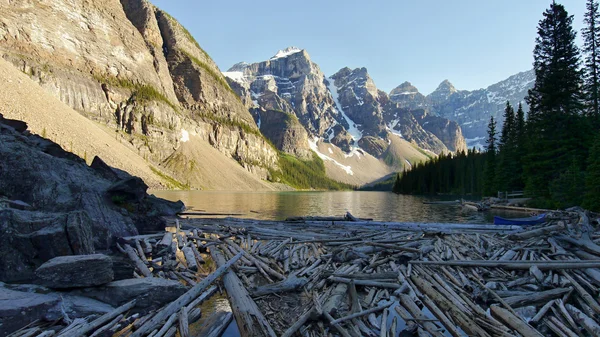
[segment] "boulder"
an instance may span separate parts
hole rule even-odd
[[[150,278],[142,278],[128,279],[112,282],[100,287],[89,288],[77,290],[74,294],[93,298],[116,307],[135,299],[137,300],[136,305],[137,311],[147,311],[161,307],[166,304],[173,301],[187,291],[187,288],[177,281],[159,278],[148,277]]]
[[[107,304],[94,299],[85,297],[72,295],[59,292],[61,301],[53,307],[49,309],[44,318],[49,321],[54,321],[60,319],[65,313],[70,319],[79,318],[84,318],[93,315],[102,315],[114,310],[113,306]]]
[[[108,180],[115,181],[119,179],[119,177],[117,173],[107,164],[100,158],[98,156],[94,156],[94,157],[90,166],[90,168],[94,169],[95,171],[103,177]]]
[[[105,284],[111,282],[114,278],[112,261],[110,257],[100,254],[95,254],[91,255],[82,255],[62,256],[56,257],[43,264],[34,272],[44,286],[51,288],[71,288],[95,286]]]
[[[141,178],[132,176],[132,177],[127,178],[119,181],[110,186],[107,191],[107,195],[112,198],[117,198],[115,197],[123,198],[127,201],[140,201],[146,196],[146,192],[148,187]]]
[[[30,323],[37,320],[43,320],[47,312],[54,307],[60,302],[59,296],[55,295],[38,294],[16,291],[0,287],[0,336],[6,336],[10,333],[25,326]]]
[[[31,281],[35,279],[34,271],[45,262],[55,257],[76,254],[90,254],[94,252],[94,247],[92,237],[92,224],[85,212],[79,211],[67,213],[48,213],[24,211],[3,208],[0,212],[0,267],[0,281],[9,282],[16,282]]]
[[[124,256],[111,256],[110,257],[112,261],[114,280],[115,281],[134,278],[135,265],[132,260]]]
[[[0,113],[0,123],[1,123],[14,129],[17,133],[22,133],[26,131],[28,127],[27,123],[22,121],[12,119],[8,119],[4,118]]]

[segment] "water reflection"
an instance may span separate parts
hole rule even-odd
[[[465,211],[458,205],[435,205],[422,203],[433,199],[419,196],[396,195],[388,192],[357,192],[353,191],[331,192],[257,192],[189,191],[152,191],[156,196],[172,200],[182,200],[186,206],[195,210],[216,213],[242,213],[238,217],[261,219],[280,220],[294,216],[341,216],[348,210],[355,216],[363,218],[371,218],[382,221],[421,222],[491,223],[493,214],[489,212],[482,213]],[[446,197],[445,200],[453,200],[457,197]]]

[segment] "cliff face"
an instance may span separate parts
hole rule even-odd
[[[255,105],[270,110],[278,110],[294,114],[306,129],[311,136],[321,136],[333,126],[340,117],[335,108],[334,102],[325,83],[325,77],[318,66],[310,58],[307,51],[291,47],[281,51],[273,57],[265,61],[251,64],[243,63],[236,64],[225,73],[231,80],[237,82],[239,87],[251,93]],[[238,90],[238,94],[243,96],[245,92]]]
[[[19,0],[15,1],[0,0],[0,55],[21,70],[62,101],[85,116],[106,126],[110,132],[149,162],[165,167],[166,160],[191,138],[211,145],[225,156],[235,160],[248,171],[263,179],[267,177],[268,169],[276,167],[277,153],[263,137],[248,110],[229,86],[215,64],[183,27],[167,14],[157,9],[146,0],[38,1]],[[188,181],[189,171],[170,172],[180,181]],[[204,188],[200,182],[195,187]]]
[[[308,134],[302,125],[294,115],[280,111],[259,109],[254,109],[254,113],[258,115],[259,125],[261,132],[273,142],[276,147],[284,152],[291,154],[299,158],[308,160],[312,159],[312,153],[308,145]]]

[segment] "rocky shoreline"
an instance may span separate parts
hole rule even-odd
[[[125,297],[130,296],[148,298],[137,305],[144,310],[159,306],[179,296],[186,289],[176,281],[144,279],[135,279],[134,265],[115,248],[119,237],[164,231],[166,223],[163,216],[172,216],[184,209],[183,203],[166,201],[147,194],[147,187],[142,180],[123,171],[112,168],[96,157],[89,166],[80,158],[62,149],[58,144],[28,132],[26,123],[17,120],[5,119],[0,113],[0,211],[0,306],[0,336],[5,336],[35,321],[74,320],[91,315],[109,312]]]

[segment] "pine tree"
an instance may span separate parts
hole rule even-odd
[[[400,173],[397,173],[396,178],[393,185],[392,191],[397,194],[400,194],[402,189],[401,186],[401,178]]]
[[[584,157],[583,144],[579,114],[582,110],[582,72],[580,68],[579,51],[575,43],[576,33],[572,27],[573,17],[569,15],[563,6],[553,2],[539,23],[534,54],[534,69],[536,76],[534,87],[529,92],[526,100],[530,107],[530,111],[527,124],[528,142],[525,165],[526,191],[530,194],[543,200],[549,200],[550,196],[548,183],[558,178],[573,157],[579,160]]]
[[[495,170],[496,166],[496,123],[492,115],[488,127],[488,136],[486,150],[486,159],[484,171],[484,184],[483,189],[484,195],[491,196],[489,195],[494,195],[497,190],[495,182],[496,176]]]
[[[515,120],[515,124],[516,144],[517,148],[524,148],[526,140],[526,127],[525,114],[523,108],[522,103],[519,103],[518,109],[516,113]]]
[[[539,113],[547,114],[554,113],[560,113],[568,115],[578,114],[582,108],[582,93],[580,89],[582,82],[582,72],[580,68],[580,59],[579,50],[575,43],[576,33],[572,26],[573,16],[569,16],[563,5],[553,2],[548,10],[544,14],[544,19],[539,22],[538,33],[534,50],[534,68],[536,80],[526,99],[530,107],[530,120],[536,120]]]
[[[600,141],[600,134],[595,139],[594,143],[590,151],[585,184],[586,190],[582,207],[593,211],[600,212]]]
[[[507,101],[504,113],[504,121],[499,143],[498,144],[498,150],[496,174],[496,185],[499,190],[504,191],[512,190],[516,189],[516,182],[515,175],[516,165],[515,161],[516,151],[516,123],[514,110],[509,101]]]
[[[507,101],[504,113],[504,121],[498,146],[499,151],[503,151],[507,147],[511,145],[510,143],[514,140],[515,126],[515,114],[514,110],[509,101]]]
[[[522,189],[524,187],[523,166],[523,159],[526,154],[526,144],[527,140],[526,133],[526,125],[525,114],[523,108],[522,103],[519,103],[515,118],[515,170],[514,174],[515,180],[515,189],[518,190]]]
[[[586,4],[587,11],[584,16],[584,22],[585,26],[582,31],[584,42],[583,51],[585,55],[585,79],[586,101],[587,105],[586,108],[588,116],[592,117],[593,123],[595,127],[599,127],[600,109],[600,16],[599,3],[595,0],[588,0]]]

